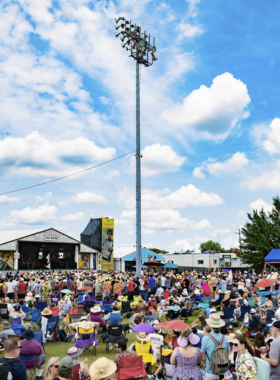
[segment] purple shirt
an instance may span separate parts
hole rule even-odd
[[[20,351],[20,355],[27,356],[37,355],[36,358],[36,366],[39,366],[40,362],[40,358],[39,356],[44,353],[42,346],[37,341],[33,340],[22,340],[21,339],[20,344],[22,347]]]

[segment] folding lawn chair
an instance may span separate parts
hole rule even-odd
[[[0,305],[0,319],[3,320],[8,320],[10,318],[9,315],[8,308],[7,304],[3,303],[1,304]]]
[[[227,307],[223,309],[224,314],[225,315],[221,316],[221,319],[225,320],[226,319],[230,319],[228,320],[234,319],[234,313],[235,307]]]
[[[110,325],[107,330],[107,334],[102,337],[103,342],[106,343],[106,350],[108,354],[110,351],[110,349],[113,349],[115,343],[120,340],[127,342],[128,340],[125,336],[124,325]]]
[[[24,363],[25,367],[26,367],[27,375],[28,380],[32,380],[35,376],[36,375],[36,371],[38,367],[36,364],[36,359],[37,359],[36,355],[27,356],[19,355],[19,357],[20,361]]]
[[[45,308],[49,307],[48,306],[47,303],[43,301],[40,301],[35,304],[35,309],[40,310],[41,313]]]
[[[94,327],[91,328],[86,330],[80,327],[78,329],[79,338],[81,339],[78,339],[73,347],[82,348],[90,353],[94,355],[96,355],[96,347],[98,344],[98,342],[96,338],[97,334],[94,329]]]
[[[34,309],[36,310],[31,309],[31,320],[33,323],[31,325],[38,329],[39,329],[38,321],[40,318],[41,317],[41,313],[40,309]]]
[[[57,307],[55,308],[49,308],[51,311],[54,317],[55,316],[59,316],[59,308]]]
[[[31,321],[31,319],[29,315],[30,314],[30,310],[26,305],[22,305],[21,308],[21,310],[26,314],[26,318],[25,316],[24,321]]]
[[[115,377],[116,380],[146,380],[147,376],[145,368],[145,364],[143,362],[143,356],[139,356],[134,358],[125,357],[121,357],[120,363],[120,367]]]

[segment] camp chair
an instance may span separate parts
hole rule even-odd
[[[85,307],[84,305],[84,309],[87,314],[89,313],[91,308],[95,305],[95,302],[92,300],[85,300],[84,303]]]
[[[20,361],[24,363],[25,367],[26,367],[27,375],[28,380],[32,380],[35,375],[36,375],[36,371],[38,367],[36,364],[36,355],[27,356],[19,355],[19,357]]]
[[[94,355],[96,355],[96,347],[98,344],[98,342],[96,338],[97,333],[95,332],[94,327],[91,328],[87,330],[80,327],[79,326],[78,331],[78,332],[80,339],[76,341],[74,347],[81,348],[88,351],[90,353]]]
[[[100,326],[103,326],[105,323],[103,319],[102,318],[102,311],[98,312],[95,313],[91,312],[90,313],[90,318],[91,322],[96,322],[100,324]]]
[[[121,313],[123,314],[127,314],[125,313],[131,312],[132,308],[131,310],[130,302],[128,301],[123,302],[125,301],[121,302],[122,307],[121,309]]]
[[[122,319],[120,311],[119,313],[110,313],[109,315],[109,319],[107,319],[108,325],[116,325],[121,324]]]
[[[150,352],[151,346],[151,341],[148,342],[143,344],[142,344],[138,342],[135,342],[135,350],[138,356],[143,356],[143,362],[145,363],[149,363],[152,365],[156,364],[156,361],[154,357]]]
[[[178,318],[180,314],[180,310],[176,311],[172,310],[169,310],[168,315],[167,314],[168,319],[172,320],[177,319],[178,319]]]
[[[170,294],[169,290],[165,290],[164,293],[164,298],[167,299],[169,298]]]
[[[25,332],[25,328],[22,324],[22,322],[21,317],[16,318],[12,318],[11,316],[11,327],[13,330],[15,334],[17,334],[21,335]]]
[[[249,327],[247,329],[246,333],[244,335],[249,338],[250,338],[254,337],[257,332],[262,332],[262,331],[264,328],[264,326],[261,326],[259,318],[257,319],[249,320]]]
[[[178,339],[178,337],[177,336],[173,336],[172,339],[172,346],[174,351],[176,349],[174,348],[180,347],[177,341]]]
[[[204,296],[206,297],[202,297],[201,302],[208,304],[209,304],[210,300],[211,300],[211,296]]]
[[[250,313],[251,307],[249,306],[242,306],[240,307],[241,311],[241,315],[240,318],[242,322],[243,322],[245,314],[248,313]]]
[[[223,309],[224,315],[220,317],[222,318],[220,319],[228,319],[230,320],[234,318],[234,313],[235,307],[227,307]]]
[[[35,305],[35,309],[40,310],[41,313],[45,308],[49,307],[48,306],[47,303],[43,301],[38,301]]]
[[[266,320],[264,333],[266,334],[268,333],[270,329],[270,325],[272,324],[273,320],[275,317],[275,313],[269,312],[267,312],[267,318]]]
[[[180,313],[180,315],[182,319],[186,319],[187,320],[190,314],[191,310],[186,309],[182,309]]]
[[[112,306],[114,302],[115,301],[103,301],[101,306],[101,310],[104,312],[111,312],[112,310]]]
[[[142,361],[142,356],[140,356],[133,358],[125,357],[121,357],[120,362],[120,367],[115,377],[116,380],[125,380],[123,379],[130,380],[146,380],[147,376],[144,363]]]
[[[84,314],[69,314],[69,323],[74,323],[79,322],[81,318],[83,315]]]
[[[81,304],[82,300],[83,302],[83,295],[79,294],[78,297],[78,302],[77,303],[78,305]]]
[[[43,340],[43,333],[40,329],[40,331],[34,331],[32,332],[36,335],[35,336],[34,338],[31,339],[36,341],[42,346],[44,345]]]
[[[7,304],[3,303],[1,304],[0,305],[0,319],[3,320],[8,320],[10,318],[9,315],[8,308]]]
[[[31,320],[33,323],[31,325],[38,329],[39,329],[38,320],[40,319],[41,313],[40,309],[34,309],[36,310],[31,309]]]
[[[139,291],[139,294],[146,302],[148,298],[148,295],[146,291],[147,290],[143,291]]]
[[[43,331],[43,339],[44,343],[49,342],[55,342],[57,343],[53,338],[45,338],[48,332],[50,336],[51,335],[59,329],[59,323],[60,317],[58,316],[54,316],[48,319],[48,323],[46,328],[46,332],[44,333]],[[58,342],[59,344],[60,343],[59,341]]]
[[[177,295],[178,291],[177,289],[175,290],[173,290],[173,294],[171,294],[175,297]]]
[[[55,308],[49,308],[51,311],[54,317],[55,316],[59,316],[59,308],[57,307]]]
[[[113,348],[115,343],[120,340],[127,342],[128,340],[125,336],[125,326],[123,325],[109,325],[107,329],[107,334],[102,337],[103,342],[106,343],[106,350],[109,354],[111,348],[112,350]]]
[[[31,319],[29,315],[30,314],[30,310],[26,305],[22,305],[21,308],[21,309],[26,315],[26,317],[22,320],[27,321],[31,321]]]
[[[77,306],[73,308],[70,308],[69,310],[69,314],[78,314],[78,309],[79,311],[78,306]]]

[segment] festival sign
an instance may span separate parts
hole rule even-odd
[[[112,219],[102,218],[102,245],[101,249],[102,259],[102,270],[104,271],[113,270],[114,268],[114,257],[113,253],[114,245],[114,220]]]
[[[90,269],[90,254],[88,253],[83,253],[78,255],[78,269],[84,270],[89,269]]]

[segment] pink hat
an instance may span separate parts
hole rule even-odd
[[[180,347],[185,347],[187,346],[189,342],[194,345],[196,345],[200,340],[200,338],[196,335],[193,333],[192,333],[187,337],[181,337],[181,336],[177,339],[177,343],[178,343]]]

